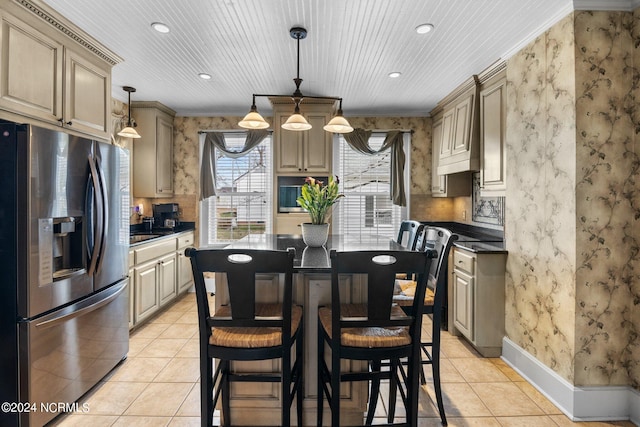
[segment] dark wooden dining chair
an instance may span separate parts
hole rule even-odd
[[[449,254],[453,244],[459,237],[446,228],[426,226],[422,233],[417,250],[436,251],[438,255],[436,262],[432,263],[428,276],[427,287],[424,298],[424,314],[431,315],[432,319],[431,341],[422,340],[421,349],[423,355],[422,364],[431,365],[437,404],[442,423],[447,424],[442,395],[440,376],[440,346],[444,299],[446,294]],[[411,310],[415,302],[417,286],[416,281],[396,279],[396,284],[401,293],[394,293],[393,301],[406,310]],[[370,410],[367,419],[372,418],[380,387],[374,387],[375,383],[372,387],[372,395],[375,394],[376,400]],[[394,407],[393,401],[396,395],[393,382],[391,383],[390,398],[390,408]],[[421,368],[420,373],[421,383],[426,384],[424,373]]]
[[[323,403],[325,395],[331,411],[331,426],[340,426],[340,383],[344,382],[389,379],[400,387],[406,412],[406,422],[390,425],[417,426],[417,419],[420,359],[420,345],[422,312],[427,276],[432,259],[436,257],[436,253],[431,251],[369,251],[337,252],[333,249],[330,254],[331,262],[331,306],[319,307],[318,314],[318,382],[317,425],[322,425]],[[417,279],[416,293],[417,299],[413,306],[405,311],[393,302],[393,287],[389,285],[400,271],[414,274]],[[367,275],[365,280],[367,304],[353,304],[345,303],[340,293],[339,279],[344,274],[349,275],[356,274]],[[341,363],[343,359],[367,361],[370,368],[365,372],[341,372]],[[401,365],[397,369],[381,370],[381,363],[386,360],[399,360],[403,358],[407,360],[407,371]],[[331,351],[330,364],[325,361],[325,343]]]
[[[219,397],[222,396],[222,421],[224,426],[231,426],[230,405],[230,383],[235,381],[242,382],[281,382],[281,418],[283,427],[290,425],[290,412],[293,399],[297,400],[297,423],[302,426],[303,360],[303,311],[301,307],[292,304],[292,283],[294,248],[286,251],[231,249],[199,249],[189,248],[184,252],[191,260],[196,292],[199,323],[200,355],[201,426],[208,427],[212,425],[213,413]],[[211,316],[204,278],[204,272],[226,273],[228,286],[229,304],[222,306]],[[256,274],[284,274],[282,303],[256,303]],[[272,373],[236,374],[230,367],[231,361],[254,361],[281,358],[281,372]],[[295,343],[295,361],[292,366],[291,350]],[[213,360],[217,358],[217,367],[213,376]]]

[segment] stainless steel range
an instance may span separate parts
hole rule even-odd
[[[127,259],[129,240],[129,156],[127,151],[115,146],[33,126],[0,121],[0,313],[0,341],[5,345],[0,361],[0,401],[11,404],[0,412],[0,426],[42,426],[62,411],[74,409],[73,403],[102,378],[128,353],[128,272]]]

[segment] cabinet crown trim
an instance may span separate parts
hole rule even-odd
[[[480,83],[477,75],[474,75],[468,79],[462,84],[440,101],[436,107],[430,112],[430,116],[434,116],[436,115],[454,103],[460,97],[466,93],[472,90],[476,90]]]
[[[135,101],[131,102],[131,109],[140,109],[144,108],[155,109],[159,110],[173,117],[176,117],[176,112],[170,108],[159,102],[155,101]]]
[[[108,63],[113,66],[123,61],[123,59],[108,49],[99,42],[73,25],[73,24],[65,20],[57,13],[39,2],[31,0],[14,0],[15,2],[57,29],[64,34]]]
[[[506,70],[506,62],[503,60],[499,60],[494,63],[481,72],[478,76],[479,82],[481,84],[485,84],[493,78],[501,73]]]

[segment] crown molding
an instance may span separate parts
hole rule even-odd
[[[36,16],[43,20],[74,41],[89,50],[112,66],[113,66],[123,61],[123,59],[104,46],[102,44],[69,21],[40,0],[12,0],[17,4]]]

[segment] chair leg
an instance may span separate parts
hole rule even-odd
[[[281,422],[283,426],[290,426],[291,393],[291,376],[292,378],[290,348],[284,350],[284,353],[282,359],[282,363],[281,370],[282,368],[281,389]]]
[[[441,386],[440,375],[440,338],[438,334],[438,336],[434,336],[432,346],[432,352],[431,356],[432,360],[432,369],[435,393],[436,395],[436,400],[442,423],[445,427],[447,423],[443,402]]]
[[[331,349],[331,395],[330,399],[331,413],[331,423],[332,427],[340,427],[340,379],[341,375],[339,354],[333,346]]]
[[[222,370],[221,389],[222,387],[222,424],[226,427],[231,426],[230,407],[230,383],[229,379],[230,369],[230,361],[226,360],[220,362],[223,363]]]
[[[426,385],[426,380],[423,368],[422,367],[423,363],[421,358],[420,376],[420,381],[421,385]],[[421,344],[422,349],[426,352],[425,345],[426,344]]]
[[[368,410],[365,425],[370,425],[372,424],[376,408],[380,390],[380,378],[374,377],[371,381],[371,387],[369,401]],[[381,365],[380,361],[371,361],[371,368],[372,372],[381,371]]]
[[[303,426],[302,422],[304,390],[304,357],[303,353],[304,345],[304,330],[303,332],[304,319],[302,319],[299,327],[298,336],[296,339],[296,363],[298,368],[296,373],[297,379],[296,401],[297,405],[297,426]]]
[[[200,394],[201,396],[201,427],[211,427],[213,422],[213,389],[214,385],[213,380],[213,370],[212,366],[213,360],[206,356],[202,357],[201,364]]]
[[[419,352],[416,356],[411,356],[409,359],[407,385],[407,408],[406,420],[409,426],[417,426],[418,388],[418,374],[417,370],[421,368],[421,360]]]
[[[397,380],[398,364],[401,362],[397,359],[390,360],[390,373],[391,371],[390,380],[389,402],[388,413],[388,423],[392,423],[395,417],[395,413],[397,396],[397,386],[398,388]]]
[[[318,351],[317,358],[317,373],[316,377],[317,383],[317,426],[321,427],[323,422],[323,408],[324,392],[323,388],[324,380],[323,370],[324,360],[324,341],[321,323],[318,319],[317,342],[317,347]]]

